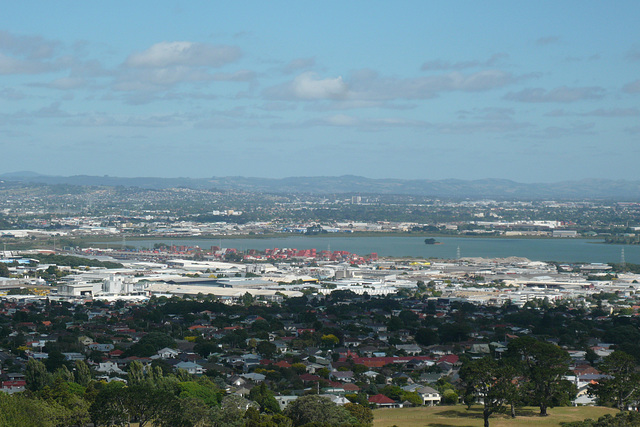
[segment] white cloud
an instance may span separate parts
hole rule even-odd
[[[235,61],[240,58],[241,52],[239,48],[234,46],[216,45],[183,41],[176,41],[174,42],[162,42],[155,44],[146,50],[130,55],[125,62],[126,66],[138,68],[161,68],[173,66],[196,66],[219,67]]]
[[[443,92],[459,91],[470,92],[486,91],[501,88],[531,76],[518,76],[499,70],[484,70],[473,73],[452,72],[438,75],[408,78],[388,77],[382,76],[370,69],[353,71],[345,82],[342,77],[321,79],[311,72],[302,73],[290,82],[266,89],[264,93],[267,98],[286,100],[332,100],[334,109],[341,109],[372,107],[395,108],[411,108],[388,103],[394,100],[410,100],[434,98]]]
[[[297,76],[293,81],[277,86],[269,88],[265,91],[265,95],[269,98],[275,99],[294,100],[312,100],[335,99],[342,99],[348,94],[348,87],[341,77],[320,79],[313,72],[306,72]]]
[[[347,92],[348,88],[341,77],[322,79],[316,79],[314,73],[308,72],[300,75],[295,78],[292,84],[293,93],[299,98],[304,99],[331,99],[342,98]]]

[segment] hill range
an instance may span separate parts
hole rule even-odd
[[[38,183],[51,185],[62,184],[84,186],[119,186],[152,189],[163,189],[180,187],[204,190],[209,189],[236,191],[270,193],[347,194],[388,194],[409,195],[444,198],[467,198],[478,199],[485,198],[508,199],[553,199],[574,200],[597,199],[635,201],[640,199],[640,181],[596,179],[588,179],[550,183],[521,183],[504,179],[491,179],[469,180],[450,179],[438,180],[375,179],[350,175],[331,177],[327,176],[313,177],[266,178],[246,177],[178,178],[92,176],[88,175],[58,176],[43,175],[32,172],[15,172],[0,174],[0,180],[27,183]]]

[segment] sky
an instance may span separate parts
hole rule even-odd
[[[2,1],[0,28],[0,173],[30,171],[52,175],[90,175],[174,177],[252,176],[269,177],[358,175],[373,178],[430,179],[469,179],[500,178],[523,182],[550,182],[591,178],[639,180],[640,172],[640,1],[624,1],[400,1],[277,1],[23,1]]]

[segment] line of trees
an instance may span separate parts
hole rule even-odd
[[[541,416],[547,416],[549,408],[569,405],[576,395],[577,389],[574,383],[566,379],[569,374],[570,356],[566,351],[554,344],[537,340],[531,337],[521,337],[510,342],[502,357],[498,360],[488,356],[477,360],[465,359],[459,374],[465,385],[464,402],[470,406],[474,403],[482,403],[484,426],[488,427],[491,414],[509,411],[512,418],[516,417],[516,406],[538,406]],[[637,404],[640,399],[640,373],[637,369],[636,358],[618,349],[605,358],[598,366],[604,377],[588,386],[589,394],[596,397],[599,405],[616,407],[622,412]],[[629,424],[624,424],[629,417],[622,416],[617,418],[611,417],[596,421],[589,420],[575,426],[617,426],[636,425],[637,417]]]
[[[564,378],[569,372],[570,357],[567,352],[554,344],[537,340],[531,337],[521,337],[510,342],[502,359],[496,360],[490,357],[474,360],[466,360],[460,371],[460,376],[466,385],[464,401],[469,405],[478,402],[483,404],[484,427],[489,427],[489,417],[494,413],[504,411],[508,405],[512,417],[516,416],[515,407],[525,405],[539,406],[540,416],[546,416],[548,408],[567,405],[576,397],[576,386]]]
[[[75,362],[71,371],[65,364],[51,372],[44,363],[30,358],[25,369],[27,391],[12,395],[0,394],[0,426],[28,426],[40,427],[85,426],[125,426],[135,422],[141,427],[157,426],[162,427],[296,427],[304,424],[323,425],[339,425],[347,427],[371,427],[373,420],[371,408],[357,404],[337,405],[327,398],[316,395],[302,396],[288,406],[283,413],[270,388],[264,383],[252,388],[247,399],[238,395],[226,395],[222,384],[207,377],[194,377],[180,370],[176,373],[165,374],[160,366],[144,366],[138,361],[131,362],[128,368],[126,384],[120,381],[105,382],[92,379],[90,368],[82,361]]]

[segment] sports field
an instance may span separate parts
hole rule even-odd
[[[374,410],[374,427],[390,427],[395,425],[399,427],[450,427],[458,426],[483,427],[482,409],[479,405],[467,410],[465,406],[458,406],[445,406]],[[615,415],[618,411],[612,408],[584,406],[586,407],[561,407],[549,409],[547,417],[538,417],[538,408],[519,408],[518,415],[515,419],[503,414],[495,414],[490,417],[490,426],[495,427],[520,426],[559,426],[561,422],[580,421],[589,418],[596,419],[606,414]]]

